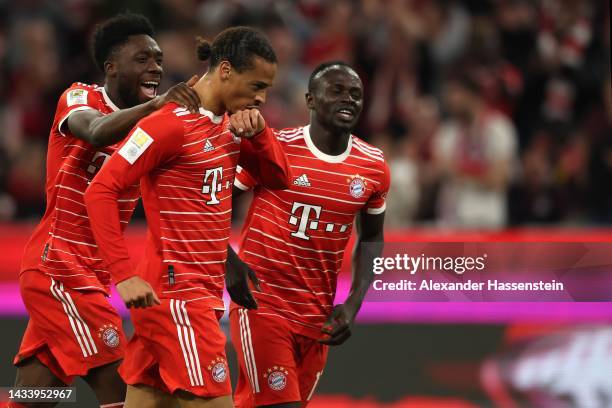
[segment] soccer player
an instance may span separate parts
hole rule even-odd
[[[172,103],[139,122],[123,145],[98,174],[86,192],[85,199],[95,237],[119,293],[132,312],[135,333],[128,345],[125,359],[118,371],[128,385],[126,407],[155,406],[159,400],[169,395],[175,396],[181,406],[232,407],[231,387],[225,353],[225,337],[217,323],[224,308],[222,297],[227,247],[231,224],[231,196],[236,166],[240,163],[257,180],[271,189],[286,189],[290,180],[288,163],[279,143],[256,108],[265,102],[267,89],[273,84],[277,65],[276,56],[267,39],[257,31],[246,27],[234,27],[219,33],[212,44],[202,40],[198,47],[200,60],[210,59],[209,70],[194,87],[201,100],[201,108],[194,114]],[[148,224],[146,257],[135,267],[130,260],[120,229],[119,197],[139,180]]]
[[[306,101],[310,114],[310,125],[279,131],[276,135],[288,157],[294,179],[288,190],[274,191],[260,184],[248,169],[239,169],[234,184],[240,190],[254,189],[254,197],[243,228],[240,254],[245,263],[258,275],[260,291],[253,293],[258,306],[254,311],[232,304],[230,315],[231,338],[238,355],[240,369],[234,404],[239,407],[268,406],[302,406],[308,403],[324,369],[329,345],[342,344],[351,334],[350,329],[372,279],[371,259],[382,251],[385,202],[390,180],[389,171],[381,151],[351,134],[361,112],[363,103],[363,89],[361,79],[350,66],[342,62],[330,62],[318,66],[310,76]],[[353,277],[350,293],[344,304],[333,306],[337,280],[346,246],[352,230],[355,218],[358,237],[353,255]],[[243,266],[237,269],[230,265],[227,272],[228,285],[238,287],[248,279]],[[365,242],[370,244],[368,250],[359,247]]]
[[[165,95],[156,96],[162,73],[162,52],[152,37],[153,31],[148,19],[140,15],[124,14],[111,19],[96,27],[92,41],[94,60],[105,75],[104,86],[75,83],[63,93],[59,100],[49,139],[46,182],[47,207],[43,217],[26,246],[19,277],[22,297],[30,317],[19,351],[13,362],[17,365],[16,386],[59,386],[71,383],[75,376],[82,376],[92,388],[101,404],[120,406],[125,397],[125,386],[116,371],[126,343],[121,326],[121,318],[105,298],[109,293],[110,275],[100,257],[90,228],[83,197],[89,182],[137,121],[172,100],[195,110],[199,104],[197,94],[184,84],[175,85]],[[125,226],[139,197],[138,188],[129,188],[121,198],[121,223]]]

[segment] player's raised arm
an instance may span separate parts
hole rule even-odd
[[[72,134],[96,147],[101,147],[114,144],[122,140],[134,125],[141,119],[157,110],[167,103],[174,102],[194,112],[199,108],[200,102],[198,95],[191,87],[197,82],[198,77],[194,76],[186,83],[180,83],[173,86],[165,93],[149,101],[133,107],[116,111],[105,116],[101,112],[91,109],[76,110],[70,114],[62,126],[67,126]],[[66,98],[70,98],[70,90]]]
[[[273,132],[267,125],[258,109],[246,109],[235,113],[230,118],[230,130],[236,135],[242,138],[240,156],[240,165],[244,168],[263,185],[271,189],[281,190],[288,188],[291,182],[291,170],[284,152]]]
[[[131,261],[122,233],[119,217],[118,200],[122,191],[139,182],[142,177],[158,165],[172,158],[180,149],[180,137],[183,133],[182,124],[168,115],[162,114],[142,120],[131,133],[121,148],[111,157],[92,181],[85,194],[85,200],[92,230],[102,258],[105,262],[121,297],[128,307],[147,307],[160,302],[149,284],[137,276],[134,265]]]

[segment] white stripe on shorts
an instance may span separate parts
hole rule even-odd
[[[306,400],[309,401],[312,397],[314,393],[319,381],[322,374],[322,371],[320,371],[316,373],[316,378],[312,388]]]
[[[201,366],[195,340],[195,335],[194,330],[190,323],[190,322],[186,308],[186,301],[181,301],[180,305],[183,313],[183,317],[186,324],[188,328],[188,331],[196,363],[195,367],[197,371],[197,375],[201,386],[205,385],[204,384],[203,377],[201,369]]]
[[[61,303],[68,318],[72,329],[78,343],[82,351],[84,357],[92,356],[98,352],[92,337],[88,326],[81,317],[72,299],[68,293],[64,291],[63,284],[51,278],[51,283],[50,290],[53,296]]]
[[[243,309],[238,309],[239,315],[239,321],[242,349],[247,370],[247,375],[250,381],[254,393],[259,393],[260,389],[258,381],[257,371],[252,342],[249,320],[247,310]]]
[[[193,330],[189,322],[185,307],[185,302],[180,300],[170,299],[170,308],[173,319],[176,325],[178,338],[183,354],[184,359],[189,377],[191,386],[202,386],[204,385],[200,367],[200,364],[195,343],[195,336],[193,336]],[[192,347],[196,349],[195,354],[192,350]]]

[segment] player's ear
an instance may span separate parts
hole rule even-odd
[[[309,92],[308,91],[305,95],[306,104],[308,109],[314,109],[314,106],[313,95]]]
[[[218,68],[219,70],[219,74],[222,80],[227,80],[229,79],[231,75],[232,67],[229,61],[221,61]]]
[[[112,77],[116,75],[117,67],[117,65],[115,61],[110,60],[106,60],[104,63],[104,71],[105,75]]]

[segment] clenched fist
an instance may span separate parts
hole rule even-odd
[[[230,116],[230,131],[235,135],[239,137],[250,138],[259,133],[265,128],[266,124],[264,119],[258,109],[245,109],[236,112]]]

